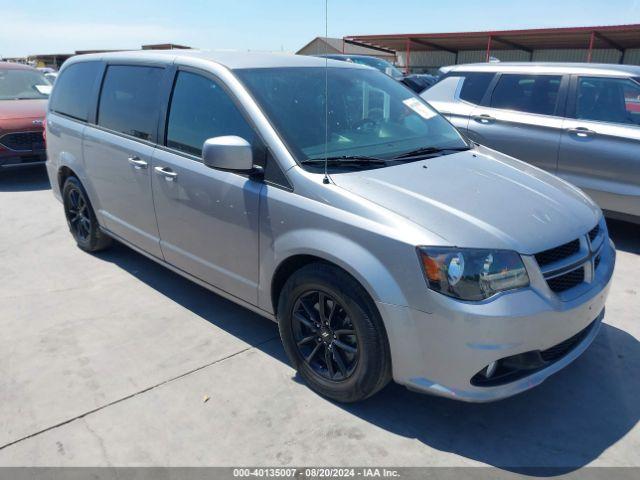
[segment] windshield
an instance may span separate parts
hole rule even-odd
[[[390,76],[395,79],[399,79],[404,76],[401,71],[394,66],[390,63],[384,60],[373,57],[351,57],[351,60],[353,63],[360,64],[372,67]]]
[[[460,149],[468,146],[456,129],[422,100],[401,84],[374,70],[350,68],[296,67],[292,68],[267,68],[236,70],[237,74],[254,96],[299,162],[325,158],[325,138],[327,157],[365,156],[388,160],[423,148],[450,149]],[[325,118],[325,80],[328,86],[328,125]]]
[[[51,84],[44,76],[41,72],[27,69],[0,69],[0,100],[31,99],[47,99],[51,90]]]

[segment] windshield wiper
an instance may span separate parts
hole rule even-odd
[[[422,147],[399,155],[393,158],[393,160],[400,159],[407,159],[427,155],[450,152],[462,151],[466,151],[471,148],[467,146],[461,147],[448,147],[450,148],[429,146],[430,147]]]
[[[326,158],[326,163],[333,166],[348,165],[357,165],[380,164],[387,164],[386,160],[374,157],[359,155],[345,155],[341,156],[333,156]],[[325,158],[312,158],[301,161],[301,163],[307,165],[321,165],[325,163]]]

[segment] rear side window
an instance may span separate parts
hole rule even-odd
[[[142,66],[109,66],[103,83],[98,112],[98,124],[111,130],[145,140],[151,140],[155,135],[160,102],[159,95],[160,83],[164,72],[162,68]]]
[[[640,125],[640,84],[630,79],[594,77],[580,77],[578,85],[576,108],[576,118],[580,119],[622,124]]]
[[[465,78],[459,95],[461,99],[474,104],[480,104],[481,101],[495,74],[491,72],[470,72],[459,74]],[[459,76],[456,72],[455,76]]]
[[[545,115],[556,115],[561,76],[543,75],[526,75],[502,74],[492,95],[491,107]]]
[[[93,103],[92,93],[98,76],[102,67],[99,62],[82,62],[73,64],[64,69],[60,76],[57,80],[49,104],[49,110],[86,122],[88,118],[90,105]]]
[[[201,155],[203,143],[209,138],[230,135],[240,136],[254,145],[254,132],[232,100],[220,85],[210,79],[191,73],[182,71],[178,73],[175,84],[170,107],[167,128],[166,146],[197,156]]]

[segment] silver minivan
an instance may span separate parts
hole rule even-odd
[[[571,182],[591,196],[610,217],[640,223],[640,90],[640,67],[623,65],[538,63],[489,63],[449,66],[441,82],[421,95],[472,140],[544,169]]]
[[[79,55],[66,62],[54,87],[46,120],[49,175],[55,196],[61,200],[71,233],[80,249],[95,253],[117,240],[208,289],[278,323],[285,351],[302,378],[318,393],[339,401],[359,401],[379,391],[391,378],[409,388],[468,401],[492,401],[527,390],[570,363],[589,346],[599,331],[616,256],[600,209],[580,190],[540,169],[465,140],[455,128],[409,89],[371,68],[339,61],[290,55],[171,51]]]

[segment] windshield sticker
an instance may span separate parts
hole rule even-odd
[[[425,105],[415,98],[408,98],[402,102],[409,108],[418,114],[422,117],[426,119],[430,119],[436,116],[436,113],[430,109]]]
[[[39,93],[44,95],[48,95],[50,94],[52,90],[52,86],[50,85],[36,85],[34,86]]]

